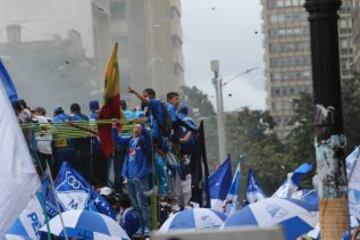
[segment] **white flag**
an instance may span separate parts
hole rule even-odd
[[[5,233],[12,225],[21,213],[28,203],[32,195],[36,192],[40,185],[40,182],[27,147],[24,137],[18,124],[18,122],[6,93],[0,81],[0,167],[0,237],[4,235]]]

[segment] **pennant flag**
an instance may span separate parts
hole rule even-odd
[[[360,147],[357,147],[346,159],[346,167],[348,179],[348,187],[349,211],[350,215],[360,218],[360,161],[358,160],[360,156]]]
[[[248,174],[248,181],[247,186],[246,199],[249,204],[254,203],[263,199],[266,198],[266,197],[263,191],[259,185],[257,181],[256,177],[252,169],[249,169]]]
[[[231,161],[229,157],[217,168],[217,170],[210,175],[209,180],[210,193],[211,203],[211,208],[222,212],[223,211],[222,206],[223,206],[223,202],[225,199],[229,190],[231,182]]]
[[[18,99],[17,92],[12,80],[9,74],[1,60],[0,58],[0,80],[2,83],[4,87],[10,101],[17,101]]]
[[[223,210],[227,216],[230,216],[238,207],[238,194],[240,186],[241,174],[241,168],[240,161],[238,164],[229,190],[223,205]]]
[[[83,209],[91,211],[95,211],[111,217],[115,219],[116,214],[112,208],[106,200],[99,194],[94,190],[90,184],[86,182],[84,178],[77,172],[66,162],[64,162],[59,172],[57,177],[54,182],[55,186],[55,192],[50,192],[47,197],[45,205],[48,213],[50,217],[58,216],[58,211],[55,200],[57,200],[60,205],[61,211]]]
[[[121,115],[120,100],[120,79],[118,61],[118,43],[116,43],[113,50],[112,54],[107,64],[105,71],[105,83],[103,97],[104,95],[104,103],[102,107],[100,112],[99,119],[110,119],[115,118],[119,119]],[[111,124],[105,125],[98,125],[99,136],[102,146],[105,157],[109,159],[113,152],[114,146],[111,135]]]
[[[36,192],[40,185],[40,182],[27,146],[16,117],[2,83],[0,81],[0,127],[1,131],[0,138],[0,174],[1,178],[0,191],[0,236],[3,236],[8,229],[12,226],[22,211],[28,203],[32,195]]]
[[[291,198],[291,196],[294,192],[298,190],[302,177],[308,173],[311,172],[312,168],[312,164],[306,163],[304,163],[294,170],[294,172],[288,173],[287,178],[283,184],[280,187],[273,195],[272,197],[283,198]]]

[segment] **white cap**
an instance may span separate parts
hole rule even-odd
[[[102,195],[107,196],[111,194],[112,192],[111,188],[107,187],[104,187],[100,189],[100,195]]]

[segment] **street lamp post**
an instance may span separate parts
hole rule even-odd
[[[321,234],[321,239],[332,240],[342,239],[343,233],[348,229],[349,223],[349,219],[347,195],[347,185],[344,150],[345,144],[345,137],[343,133],[343,124],[342,107],[339,53],[338,28],[337,23],[339,17],[337,12],[341,5],[341,0],[306,0],[305,7],[309,14],[311,41],[312,63],[313,85],[315,112],[315,144],[317,167],[319,204],[319,210]]]
[[[223,160],[225,160],[227,154],[226,145],[226,136],[224,118],[224,113],[222,99],[222,88],[220,83],[221,83],[219,76],[220,64],[218,60],[212,60],[211,63],[211,70],[214,74],[213,80],[212,80],[215,90],[216,101],[217,111],[217,132],[218,136],[219,156],[219,160],[220,164]]]
[[[227,144],[226,133],[224,112],[225,112],[224,108],[223,89],[227,85],[234,80],[255,70],[260,67],[256,67],[250,68],[243,72],[237,74],[231,78],[226,81],[220,77],[220,62],[217,60],[211,60],[211,70],[214,74],[212,82],[214,86],[215,90],[216,103],[217,111],[217,128],[219,152],[219,162],[222,163],[222,161],[226,159],[227,155],[227,150],[226,148]]]

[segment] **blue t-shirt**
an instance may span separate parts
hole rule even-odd
[[[65,113],[61,113],[63,114],[60,114],[56,116],[53,117],[53,123],[61,123],[69,120],[70,116]]]
[[[127,154],[126,154],[122,170],[122,176],[129,178],[142,178],[149,175],[152,172],[147,155],[148,156],[149,149],[151,148],[151,143],[150,138],[146,130],[143,130],[143,134],[135,138],[133,137],[123,136],[119,135],[116,129],[112,129],[112,138],[116,144],[124,145],[128,147]]]

